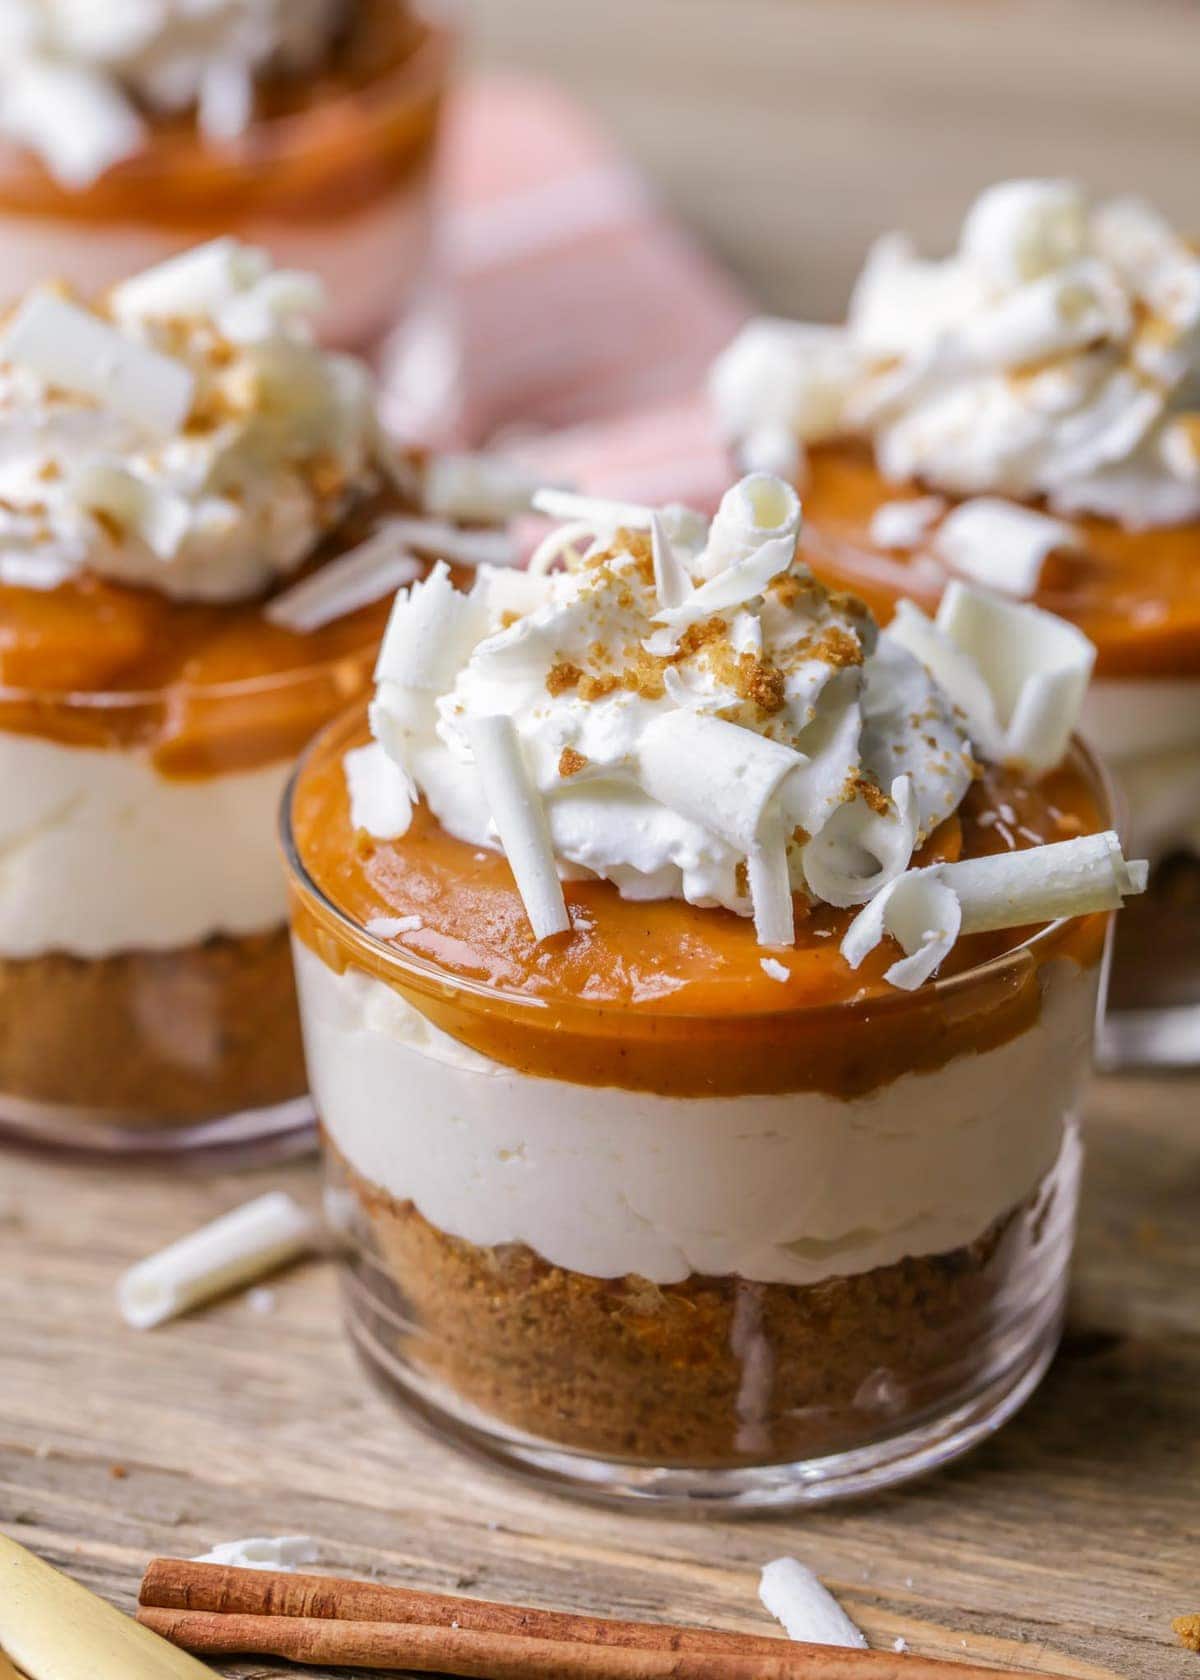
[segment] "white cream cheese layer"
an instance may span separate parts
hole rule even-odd
[[[185,947],[217,934],[243,935],[282,925],[286,914],[285,894],[275,838],[275,817],[291,765],[282,763],[247,772],[192,781],[165,779],[142,752],[68,747],[41,738],[0,733],[0,959],[25,959],[60,951],[91,960],[137,949],[160,950]]]
[[[1156,860],[1177,849],[1200,853],[1200,680],[1178,679],[1149,680],[1123,679],[1095,681],[1085,701],[1082,726],[1085,734],[1106,759],[1117,782],[1125,808],[1125,841],[1140,854]]]
[[[305,944],[295,946],[311,1088],[331,1140],[358,1174],[400,1202],[410,1202],[438,1229],[482,1247],[520,1241],[553,1264],[599,1278],[636,1274],[665,1285],[697,1273],[803,1285],[961,1246],[1031,1194],[1055,1161],[1088,1064],[1100,973],[1064,960],[1046,966],[1044,1007],[1034,1026],[993,1050],[959,1057],[932,1073],[908,1074],[864,1097],[844,1100],[812,1092],[739,1098],[672,1098],[530,1077],[487,1060],[438,1030],[384,982],[353,968],[337,976]]]
[[[314,274],[322,282],[327,300],[316,325],[321,343],[348,348],[364,347],[404,315],[425,273],[430,227],[430,198],[427,178],[409,176],[396,192],[357,212],[334,221],[308,222],[251,221],[237,225],[238,237],[267,249],[278,266]],[[186,231],[178,235],[150,224],[102,223],[0,214],[0,243],[5,259],[0,278],[0,303],[10,303],[52,275],[65,281],[82,296],[103,292],[128,277],[178,255],[194,242]]]

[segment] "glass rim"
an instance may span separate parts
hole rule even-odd
[[[35,705],[40,708],[82,712],[118,713],[159,706],[184,699],[191,705],[250,699],[260,695],[275,695],[289,688],[320,681],[348,661],[372,658],[377,653],[379,638],[375,635],[364,638],[360,645],[324,659],[255,676],[210,683],[169,682],[151,688],[134,690],[58,690],[0,683],[0,705]]]
[[[298,852],[293,821],[296,793],[301,779],[352,720],[365,720],[365,704],[359,703],[340,713],[320,729],[303,750],[290,773],[279,808],[279,837],[289,886],[311,900],[379,968],[390,970],[416,990],[461,995],[483,1005],[493,1001],[532,1011],[552,1008],[561,1019],[617,1017],[630,1013],[628,1004],[620,1001],[584,1002],[573,996],[550,998],[460,975],[419,954],[403,951],[371,934],[317,884]],[[923,983],[918,989],[755,1011],[739,1012],[735,1019],[746,1024],[790,1018],[803,1020],[888,1015],[961,995],[1036,957],[1082,917],[1059,917],[1009,949],[955,974]],[[1118,790],[1104,763],[1080,735],[1073,734],[1064,763],[1075,759],[1101,804],[1101,813],[1120,834],[1125,825]],[[645,1019],[669,1026],[718,1018],[713,1009],[643,1011]]]

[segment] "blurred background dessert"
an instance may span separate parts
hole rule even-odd
[[[278,262],[317,273],[329,286],[331,306],[321,329],[331,342],[363,347],[401,316],[427,278],[434,148],[454,44],[448,25],[407,0],[222,0],[200,7],[176,0],[108,7],[53,0],[4,0],[0,13],[0,286],[9,300],[50,274],[95,292],[194,243],[228,232],[268,247]]]
[[[284,921],[285,900],[275,838],[276,812],[293,759],[313,732],[368,684],[392,590],[423,572],[422,550],[505,558],[504,533],[461,534],[446,514],[486,515],[490,490],[464,461],[429,464],[395,456],[379,432],[374,379],[359,359],[317,348],[310,328],[323,294],[315,277],[272,268],[265,252],[224,238],[127,280],[93,306],[48,287],[30,292],[0,337],[0,843],[0,1129],[31,1140],[92,1149],[171,1149],[302,1135],[310,1122]],[[432,496],[442,518],[418,516]]]

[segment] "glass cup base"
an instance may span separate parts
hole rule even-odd
[[[859,1448],[780,1463],[729,1467],[648,1466],[583,1453],[513,1431],[415,1370],[390,1345],[396,1328],[365,1277],[347,1269],[342,1280],[347,1330],[364,1367],[383,1393],[426,1430],[453,1445],[553,1492],[611,1506],[689,1516],[774,1514],[877,1493],[946,1466],[999,1429],[1034,1392],[1053,1359],[1061,1335],[1066,1295],[1066,1272],[1008,1339],[1000,1360],[991,1360],[985,1380],[908,1428]]]
[[[318,1142],[312,1100],[305,1095],[267,1106],[182,1124],[148,1122],[132,1125],[104,1112],[33,1102],[0,1093],[0,1142],[42,1152],[97,1159],[117,1157],[129,1160],[201,1159],[206,1164],[249,1166],[285,1159],[312,1151]]]

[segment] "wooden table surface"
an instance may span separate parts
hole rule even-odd
[[[786,1552],[810,1562],[879,1645],[903,1636],[913,1650],[1077,1677],[1118,1674],[1132,1680],[1200,1678],[1200,1659],[1175,1646],[1169,1621],[1200,1606],[1200,1085],[1186,1082],[1098,1082],[1090,1102],[1090,1154],[1076,1295],[1066,1346],[1040,1393],[1000,1435],[950,1472],[870,1502],[785,1519],[693,1522],[611,1513],[539,1493],[425,1438],[368,1386],[339,1332],[334,1266],[315,1260],[275,1279],[275,1310],[263,1316],[239,1296],[148,1334],[123,1328],[113,1306],[113,1282],[128,1263],[269,1185],[281,1184],[315,1204],[318,1178],[312,1162],[217,1177],[61,1164],[15,1155],[0,1156],[0,1527],[120,1604],[131,1606],[142,1569],[152,1554],[194,1555],[235,1536],[306,1532],[346,1571],[435,1588],[596,1612],[765,1631],[770,1623],[755,1600],[758,1568]],[[226,1675],[263,1677],[295,1672],[263,1659],[224,1667]]]
[[[0,1155],[0,1527],[125,1607],[150,1555],[199,1553],[223,1538],[309,1532],[347,1572],[581,1610],[763,1630],[756,1575],[765,1559],[790,1551],[818,1570],[877,1644],[903,1636],[913,1650],[1080,1677],[1117,1674],[1132,1680],[1200,1680],[1200,1660],[1174,1645],[1171,1617],[1200,1609],[1200,1084],[1112,1081],[1096,1085],[1075,1304],[1064,1350],[1038,1396],[998,1437],[948,1473],[869,1503],[781,1520],[691,1523],[608,1513],[536,1493],[421,1436],[367,1385],[339,1332],[334,1268],[314,1261],[280,1276],[267,1317],[238,1297],[148,1335],[123,1328],[112,1305],[113,1281],[128,1263],[269,1185],[283,1184],[315,1204],[318,1180],[310,1162],[242,1176],[115,1170]],[[597,106],[661,190],[774,307],[836,316],[870,234],[896,223],[945,246],[973,191],[1012,171],[1081,173],[1106,189],[1144,189],[1194,224],[1197,8],[1190,0],[693,0],[608,0],[599,8],[550,0],[476,0],[480,57],[560,76]],[[261,1659],[222,1670],[255,1678],[295,1672]]]
[[[1200,59],[1200,9],[1195,0],[603,0],[471,0],[477,53],[484,63],[551,75],[591,104],[663,195],[773,309],[825,319],[839,318],[870,238],[889,227],[908,229],[933,255],[950,247],[968,202],[987,183],[1012,175],[1072,175],[1105,192],[1142,192],[1191,229],[1198,229],[1196,65]]]

